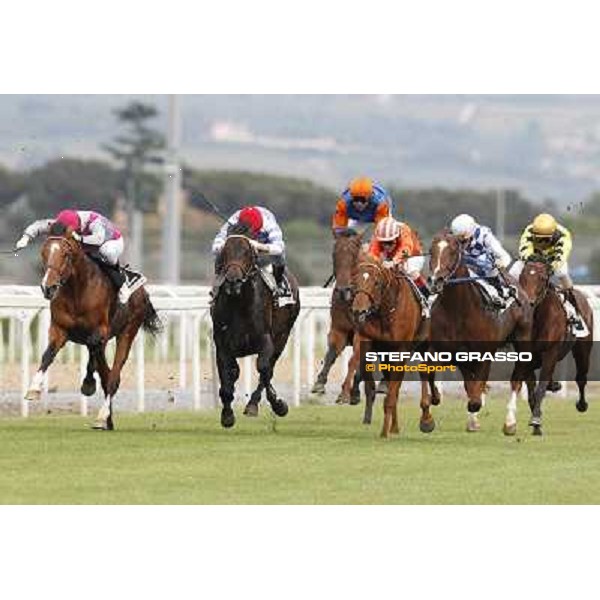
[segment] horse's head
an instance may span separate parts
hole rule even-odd
[[[384,292],[389,283],[389,271],[382,266],[380,262],[362,253],[358,258],[358,264],[355,271],[354,280],[354,297],[352,305],[353,315],[357,322],[361,324],[365,322],[369,316],[376,314],[379,310],[382,304]]]
[[[73,273],[75,259],[81,251],[80,243],[73,236],[73,231],[59,223],[55,223],[50,230],[49,235],[42,247],[41,254],[44,270],[44,276],[41,283],[41,287],[44,297],[49,300],[53,299],[61,287],[66,283]]]
[[[221,275],[223,278],[223,288],[226,294],[233,296],[240,296],[242,287],[254,272],[256,267],[255,253],[250,241],[253,237],[249,227],[244,224],[237,224],[230,227],[228,231],[228,236],[222,250],[219,258],[221,266]]]
[[[536,306],[544,297],[548,289],[552,272],[550,263],[543,257],[532,255],[525,263],[522,271],[519,277],[519,282],[530,301],[531,306]]]
[[[430,258],[429,265],[430,273],[428,281],[430,287],[433,293],[440,293],[446,282],[454,275],[460,264],[462,256],[462,246],[458,239],[447,230],[443,230],[437,234],[433,238],[430,250]]]
[[[345,302],[351,302],[353,293],[352,282],[352,276],[363,241],[363,235],[351,229],[347,229],[334,234],[335,239],[333,250],[333,266],[336,283],[334,292]]]

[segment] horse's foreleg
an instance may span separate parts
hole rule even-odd
[[[94,352],[93,347],[88,345],[87,347],[89,356],[87,365],[86,374],[81,386],[81,393],[86,396],[93,396],[96,391],[96,381],[94,377],[94,373],[97,368],[95,364]]]
[[[272,337],[269,333],[264,336],[262,349],[258,356],[257,363],[257,368],[259,372],[260,382],[265,387],[267,399],[270,404],[273,411],[277,416],[284,417],[288,412],[288,406],[285,401],[277,397],[277,393],[271,382],[273,376],[274,364],[280,353],[276,353]]]
[[[65,331],[52,324],[49,330],[49,344],[45,350],[38,370],[34,376],[31,382],[25,398],[26,400],[37,401],[40,399],[45,373],[54,360],[57,354],[67,341],[67,335]]]
[[[358,368],[360,360],[360,343],[361,339],[359,335],[355,333],[353,344],[353,352],[348,362],[348,367],[346,376],[342,385],[342,389],[336,400],[336,404],[346,404],[350,402],[351,396],[351,390],[354,380],[354,376]]]
[[[542,435],[542,415],[541,406],[547,390],[548,384],[552,379],[555,367],[558,361],[558,356],[560,344],[557,343],[543,354],[541,367],[538,382],[533,395],[533,404],[529,403],[532,407],[532,413],[529,425],[533,427],[533,435]]]
[[[399,373],[398,379],[394,378],[389,381],[388,390],[384,402],[384,419],[381,433],[381,437],[387,438],[390,433],[395,434],[399,433],[398,419],[397,410],[398,396],[403,377],[403,373]]]
[[[325,387],[330,370],[337,358],[344,348],[346,343],[346,334],[333,329],[332,329],[328,335],[328,348],[324,360],[322,368],[318,375],[315,383],[310,393],[321,394],[325,393]]]
[[[428,433],[432,432],[435,427],[435,421],[430,411],[431,403],[431,398],[429,391],[430,384],[428,375],[424,373],[420,373],[421,385],[421,401],[420,399],[421,416],[419,425],[421,432]]]
[[[235,384],[239,376],[240,370],[236,360],[234,357],[226,355],[222,349],[217,344],[216,353],[216,360],[220,383],[219,394],[223,408],[221,412],[221,423],[223,427],[228,428],[232,427],[235,423],[235,416],[231,406],[234,399],[234,394]]]
[[[576,407],[579,412],[585,412],[588,408],[588,404],[585,397],[585,389],[587,382],[587,375],[589,370],[590,356],[593,344],[591,340],[577,340],[574,345],[572,351],[576,366],[576,381],[579,392],[579,398]]]

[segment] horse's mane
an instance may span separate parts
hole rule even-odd
[[[526,262],[530,262],[541,263],[547,266],[551,266],[551,262],[552,262],[549,258],[539,254],[532,254],[524,261]]]
[[[251,239],[255,239],[256,237],[252,232],[250,227],[247,223],[243,223],[237,222],[239,223],[230,224],[227,230],[227,236],[234,235],[240,235],[245,236]]]
[[[51,226],[49,231],[49,235],[57,237],[61,236],[65,237],[68,232],[68,227],[63,224],[59,222],[54,222]]]

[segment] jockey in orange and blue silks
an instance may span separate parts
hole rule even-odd
[[[392,201],[390,195],[383,187],[366,177],[359,177],[351,182],[347,189],[343,191],[336,205],[336,210],[332,218],[332,228],[335,234],[348,228],[355,228],[359,224],[367,225],[372,223],[376,225],[384,218],[391,216],[392,212]]]
[[[93,254],[101,259],[102,263],[108,267],[107,273],[117,286],[119,290],[119,301],[125,305],[132,293],[146,282],[146,278],[140,273],[132,271],[127,272],[119,266],[119,259],[124,250],[124,241],[121,233],[114,223],[102,215],[93,211],[71,210],[63,210],[54,218],[44,219],[33,222],[25,229],[23,235],[15,244],[15,250],[20,250],[26,247],[30,241],[43,234],[48,234],[56,222],[73,231],[73,237],[82,243],[86,248],[94,250]]]

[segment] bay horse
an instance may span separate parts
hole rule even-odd
[[[312,394],[325,394],[325,388],[330,370],[337,358],[347,346],[353,346],[354,330],[354,324],[352,318],[352,303],[353,297],[352,276],[363,241],[363,234],[350,229],[334,233],[334,243],[332,256],[335,285],[332,292],[330,313],[331,323],[327,338],[327,349],[322,368],[312,389]],[[357,405],[360,401],[359,380],[358,376],[353,378],[349,368],[342,389],[335,402],[342,404],[348,403]]]
[[[431,341],[433,350],[453,352],[459,351],[494,352],[510,340],[517,350],[526,348],[531,336],[533,311],[522,289],[518,286],[518,299],[500,314],[487,308],[475,281],[471,279],[468,269],[463,263],[463,247],[459,240],[446,229],[433,236],[430,251],[430,271],[429,282],[432,293],[437,295],[431,309]],[[468,401],[467,431],[477,431],[480,427],[478,415],[482,405],[482,395],[485,391],[491,367],[491,361],[460,362],[456,365],[461,372]],[[524,378],[525,364],[517,361],[511,377],[511,393],[503,430],[506,435],[516,434],[516,394]],[[434,380],[434,374],[430,374],[430,380]]]
[[[140,327],[153,335],[161,331],[161,323],[145,289],[141,287],[132,294],[126,306],[119,305],[117,291],[109,277],[94,260],[87,255],[81,243],[74,238],[71,230],[60,224],[54,224],[41,249],[41,257],[45,272],[41,285],[44,296],[50,303],[51,324],[49,330],[49,342],[26,396],[27,400],[35,401],[40,399],[43,376],[64,344],[68,341],[87,346],[89,357],[86,374],[80,390],[84,395],[91,396],[97,391],[93,372],[98,372],[105,397],[94,424],[93,429],[114,430],[112,401],[119,388],[121,371],[128,357],[130,349]],[[112,368],[108,365],[105,354],[106,345],[112,337],[116,337],[116,351]]]
[[[273,412],[283,418],[288,412],[288,405],[277,394],[271,382],[275,365],[284,348],[300,310],[299,288],[295,277],[287,270],[287,276],[295,303],[279,307],[274,299],[273,295],[260,272],[256,254],[250,242],[252,236],[249,227],[239,223],[230,227],[226,241],[218,257],[216,292],[211,308],[217,365],[220,382],[219,394],[222,404],[221,421],[222,427],[229,428],[235,424],[235,416],[231,406],[234,399],[235,384],[240,374],[237,358],[258,354],[256,366],[259,375],[259,384],[245,407],[244,414],[255,417],[258,413],[258,406],[264,389]]]
[[[556,365],[571,352],[575,361],[576,369],[576,381],[579,392],[579,398],[575,406],[579,412],[587,412],[588,404],[585,397],[585,391],[593,342],[593,310],[582,292],[574,289],[578,306],[589,332],[587,336],[578,338],[570,331],[566,313],[556,289],[551,283],[552,267],[544,257],[532,256],[526,261],[519,277],[519,281],[528,297],[534,310],[532,338],[533,363],[531,372],[527,377],[528,397],[531,414],[530,424],[534,435],[542,435],[542,418],[541,405],[547,390],[551,386]],[[540,372],[537,386],[534,370],[540,368]]]
[[[356,329],[351,371],[356,370],[362,344],[362,350],[372,347],[377,347],[377,342],[386,342],[386,351],[409,351],[427,343],[429,334],[429,319],[422,316],[422,308],[402,267],[386,267],[378,260],[365,253],[360,253],[354,277],[354,297],[352,305],[353,317]],[[400,372],[389,378],[384,404],[384,416],[381,437],[387,438],[391,434],[399,433],[397,409],[398,396],[402,382],[404,373]],[[421,376],[422,391],[420,405],[421,409],[420,430],[427,433],[433,431],[435,423],[430,411],[431,399],[428,393],[428,385],[427,376]],[[368,425],[371,421],[375,392],[374,382],[371,377],[365,379],[366,402],[363,422]]]

